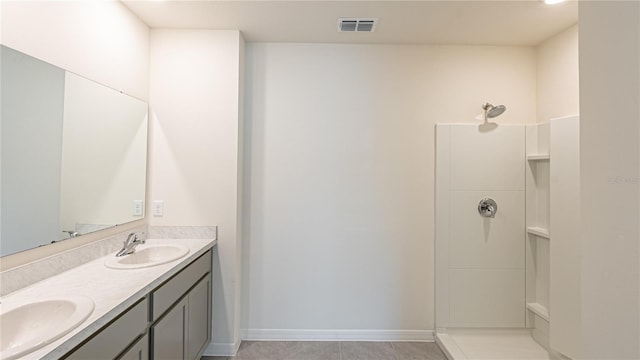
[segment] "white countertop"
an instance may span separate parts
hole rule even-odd
[[[23,357],[22,359],[57,359],[85,340],[151,291],[177,273],[187,265],[211,248],[216,245],[217,241],[212,239],[147,239],[147,244],[139,245],[138,249],[142,249],[146,246],[161,244],[179,244],[189,248],[189,253],[184,257],[165,264],[147,268],[122,270],[110,269],[104,265],[106,257],[102,257],[4,296],[2,300],[2,305],[10,306],[17,303],[27,303],[44,298],[52,298],[58,296],[83,295],[93,299],[95,306],[93,313],[79,326],[58,340]]]

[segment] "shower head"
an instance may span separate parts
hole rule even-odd
[[[487,102],[482,105],[483,110],[485,110],[485,121],[486,123],[487,119],[496,117],[500,115],[506,110],[506,106],[505,105],[501,105],[495,106]]]

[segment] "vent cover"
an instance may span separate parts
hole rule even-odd
[[[375,31],[378,19],[376,18],[338,18],[338,32],[371,32]]]

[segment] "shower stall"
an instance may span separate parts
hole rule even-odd
[[[571,358],[579,358],[580,303],[578,242],[579,198],[579,120],[577,116],[553,119],[543,124],[519,125],[488,124],[488,120],[504,111],[505,107],[488,104],[483,105],[485,124],[438,124],[436,128],[436,339],[450,359],[550,359],[561,355]]]

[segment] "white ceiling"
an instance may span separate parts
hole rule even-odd
[[[240,29],[247,41],[254,42],[354,43],[414,44],[516,45],[535,45],[576,23],[578,19],[577,0],[552,6],[537,0],[503,1],[454,1],[349,1],[307,0],[282,1],[206,0],[121,0],[129,9],[152,28],[227,29]],[[379,17],[379,21],[375,33],[337,33],[337,21],[338,17]]]

